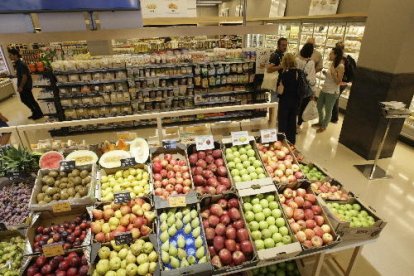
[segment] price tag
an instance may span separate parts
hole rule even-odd
[[[60,170],[63,171],[71,171],[75,169],[76,165],[75,166],[75,161],[71,160],[67,160],[69,161],[61,161],[60,164]]]
[[[240,131],[236,132],[231,132],[231,135],[232,143],[234,146],[241,145],[249,144],[250,137],[249,136],[248,131]]]
[[[262,129],[264,130],[260,130],[261,136],[261,142],[265,144],[265,143],[269,143],[277,141],[277,129]]]
[[[130,201],[131,201],[131,197],[130,192],[119,192],[114,194],[114,201],[116,204],[127,203]]]
[[[186,197],[184,196],[171,196],[168,198],[169,206],[172,207],[185,207],[186,205]]]
[[[16,171],[13,171],[9,172],[9,179],[11,180],[15,180],[20,178],[21,176],[22,175],[18,172]]]
[[[59,202],[61,203],[57,203],[53,205],[52,206],[52,211],[55,213],[66,212],[71,210],[71,207],[69,202]]]
[[[205,150],[214,149],[214,139],[212,135],[205,135],[203,136],[197,136],[195,137],[196,149],[198,151]]]
[[[52,257],[62,255],[64,255],[63,243],[51,243],[51,244],[47,244],[42,246],[43,255],[46,257]]]
[[[163,143],[163,147],[166,149],[176,149],[177,144],[177,140],[163,140],[162,143]]]
[[[0,231],[6,231],[7,229],[7,227],[4,222],[0,222]]]
[[[137,164],[134,157],[130,158],[127,158],[119,160],[121,161],[121,167],[126,167],[135,166]]]
[[[133,238],[131,233],[129,232],[124,232],[126,233],[122,233],[115,236],[115,241],[116,245],[129,244],[131,244],[133,242]]]

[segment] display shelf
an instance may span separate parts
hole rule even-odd
[[[103,94],[118,93],[124,93],[124,91],[100,91],[98,92],[94,92],[71,94],[70,95],[64,94],[60,94],[60,99],[73,99],[82,98],[97,97],[105,95]]]
[[[73,109],[84,108],[99,107],[103,107],[120,106],[131,105],[131,102],[110,102],[112,103],[104,104],[84,104],[76,105],[72,104],[69,106],[62,105],[62,108],[67,109]]]
[[[198,106],[208,106],[213,105],[230,104],[240,104],[241,102],[240,100],[237,100],[233,101],[225,101],[213,102],[209,102],[201,103],[193,104],[197,107]]]
[[[108,68],[90,69],[84,69],[65,71],[59,71],[55,70],[53,71],[55,75],[61,75],[76,74],[91,73],[95,73],[104,72],[102,73],[109,72],[113,72],[124,71],[127,69],[124,67],[120,67],[116,68]]]
[[[207,97],[220,96],[233,95],[248,94],[253,93],[257,93],[254,91],[242,90],[240,91],[232,91],[214,92],[210,92],[202,94],[202,97]],[[260,93],[259,91],[258,93]]]
[[[187,78],[191,78],[195,75],[191,74],[187,74],[185,75],[180,75],[162,76],[158,76],[140,77],[134,77],[135,82],[136,81],[140,81],[150,79],[178,79]]]
[[[50,84],[33,84],[33,86],[31,87],[36,88],[50,88],[53,86]]]
[[[119,83],[128,82],[128,79],[120,79],[118,80],[109,80],[103,81],[105,80],[100,81],[96,81],[80,82],[71,82],[63,83],[61,82],[56,84],[58,88],[59,87],[67,87],[78,86],[93,85],[108,84],[115,83]]]

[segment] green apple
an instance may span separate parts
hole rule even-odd
[[[255,167],[251,166],[250,165],[247,169],[247,171],[249,174],[255,172],[256,172],[256,171]]]
[[[275,243],[277,243],[281,242],[283,237],[282,234],[278,233],[274,233],[272,236],[272,240],[273,239]]]
[[[134,263],[136,263],[136,256],[131,253],[128,253],[125,259],[127,264]]]
[[[231,161],[227,163],[229,168],[230,169],[232,169],[236,168],[236,164],[232,161]]]
[[[229,153],[231,152],[227,153],[226,154],[226,160],[230,162],[233,161],[234,162],[235,155],[234,157],[233,153]]]
[[[255,156],[252,156],[247,159],[252,163],[255,161],[257,161],[257,160]]]
[[[146,254],[140,254],[137,258],[137,263],[140,264],[147,263],[148,261],[148,255]]]
[[[242,154],[246,154],[247,150],[246,149],[242,147],[242,148],[239,149],[239,153]]]
[[[118,253],[118,257],[122,259],[125,259],[129,251],[128,249],[124,248],[122,248]]]
[[[264,173],[260,173],[258,176],[259,179],[263,179],[267,177],[266,176]]]
[[[283,235],[283,236],[288,235],[289,232],[287,227],[285,226],[281,226],[283,227],[279,227],[279,233]]]
[[[241,172],[239,172],[241,177],[243,177],[243,175],[247,175],[248,174],[247,170],[243,168],[243,169],[239,171]]]
[[[252,231],[251,233],[253,240],[260,240],[262,237],[262,233],[258,230],[254,230],[256,231]]]
[[[285,244],[290,244],[292,241],[291,237],[289,235],[285,235],[284,237],[283,235],[282,242]]]
[[[240,158],[238,157],[234,157],[234,161],[237,165],[237,163],[241,163],[242,162]]]
[[[110,248],[106,246],[99,248],[98,254],[100,259],[108,259],[110,255],[111,250],[110,249]]]
[[[254,220],[255,218],[255,214],[251,211],[247,211],[245,214],[245,218],[247,222],[250,222]]]
[[[158,259],[158,253],[157,255],[156,251],[152,251],[148,256],[148,261],[151,262],[156,262]]]
[[[105,275],[110,269],[109,260],[105,259],[101,259],[96,266],[96,268],[97,272],[101,275]]]
[[[241,152],[236,151],[234,152],[233,153],[233,154],[235,158],[239,158],[241,154],[239,153]],[[236,163],[238,162],[236,161],[235,161]]]
[[[271,201],[270,203],[269,201],[269,206],[268,207],[272,210],[278,209],[278,207],[279,207],[277,202],[275,201]]]
[[[264,220],[259,222],[259,226],[260,230],[267,229],[268,227],[268,223]]]
[[[126,275],[126,270],[123,268],[121,268],[116,271],[116,276],[126,276],[127,274]]]
[[[269,225],[269,228],[268,229],[272,232],[272,236],[275,232],[276,233],[280,232],[278,231],[278,227],[275,225]]]
[[[255,216],[255,220],[259,222],[262,221],[266,220],[265,219],[265,215],[261,212],[260,213],[256,213]]]
[[[231,169],[231,174],[233,177],[241,175],[240,174],[240,173],[238,169],[233,169],[232,171]]]
[[[260,240],[255,240],[256,249],[259,250],[265,249],[265,246],[264,241],[259,239]]]
[[[138,275],[142,275],[143,276],[148,274],[149,268],[149,264],[148,262],[146,263],[140,264],[138,267],[137,271]]]
[[[255,151],[252,149],[248,149],[247,152],[247,156],[251,157],[255,156]]]
[[[236,183],[241,182],[242,182],[242,180],[240,176],[234,176],[233,178]]]
[[[247,168],[246,169],[250,166],[251,166],[251,162],[248,160],[244,161],[243,161],[242,165],[243,163],[243,168]]]
[[[260,204],[260,199],[256,197],[251,200],[251,204],[255,205],[256,204]]]
[[[231,154],[233,152],[232,149],[233,148],[226,148],[226,152],[225,150],[227,156],[227,154]]]
[[[271,238],[272,236],[272,232],[268,229],[262,229],[261,234],[262,234],[262,238],[264,239]]]
[[[111,258],[109,262],[110,269],[113,270],[118,270],[121,266],[121,259],[118,257],[114,257],[116,258]]]
[[[266,238],[264,241],[264,245],[266,249],[275,247],[275,241],[271,238]]]
[[[258,213],[262,212],[263,209],[261,205],[259,204],[254,204],[252,209],[254,213]]]
[[[276,223],[276,219],[274,217],[270,216],[269,215],[266,219],[266,223],[267,222],[269,226],[275,225]]]
[[[258,222],[256,221],[252,221],[249,223],[249,227],[251,231],[259,230],[260,228],[260,226]]]
[[[244,169],[244,167],[242,163],[237,163],[235,166],[236,169],[240,171]]]
[[[251,211],[253,207],[253,205],[249,202],[245,202],[243,205],[244,212],[245,211]],[[246,201],[245,197],[243,200]]]
[[[241,154],[240,157],[239,157],[242,162],[247,161],[248,161],[248,156],[245,154]]]
[[[271,216],[272,212],[270,208],[264,208],[263,211],[263,215],[264,213],[265,217],[267,217]]]

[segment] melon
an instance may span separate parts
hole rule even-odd
[[[136,162],[139,163],[145,163],[147,160],[149,156],[149,146],[146,140],[141,138],[135,138],[130,144],[130,152],[132,157],[134,157]]]
[[[130,158],[131,156],[129,152],[121,150],[113,150],[115,151],[110,151],[103,154],[99,160],[99,163],[102,167],[107,168],[116,168],[121,166],[121,159]]]
[[[94,152],[87,150],[78,150],[69,154],[66,158],[66,160],[75,161],[76,166],[81,166],[95,164],[98,160],[98,156]]]
[[[63,159],[64,161],[64,156],[60,153],[56,151],[50,151],[45,153],[40,157],[39,162],[39,167],[42,169],[57,169],[60,167],[60,163]]]

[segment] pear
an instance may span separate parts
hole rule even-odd
[[[190,265],[192,265],[196,263],[196,258],[193,256],[189,256],[187,259]]]
[[[187,256],[186,251],[180,248],[178,250],[178,258],[181,260],[185,260]]]
[[[193,237],[196,238],[200,236],[200,233],[201,231],[200,227],[196,227],[198,228],[195,228],[192,232]]]
[[[207,257],[205,256],[201,258],[198,263],[200,264],[201,263],[207,263]]]
[[[203,246],[203,241],[201,237],[199,236],[198,236],[195,241],[195,245],[198,249],[199,248]]]
[[[148,274],[149,268],[149,263],[147,262],[148,263],[144,263],[138,266],[137,273],[138,271],[138,275],[142,275],[143,276]]]
[[[190,224],[186,224],[185,229],[184,227],[184,231],[187,235],[188,234],[192,231],[192,228]]]
[[[168,232],[169,236],[173,237],[176,233],[177,231],[177,227],[176,229],[175,225],[172,225],[168,230]]]
[[[168,226],[172,227],[170,226],[174,225],[175,221],[176,220],[174,216],[169,216],[167,220],[167,221]]]
[[[198,212],[197,211],[193,209],[192,211],[191,209],[190,215],[191,213],[191,218],[194,219],[197,217],[198,217]]]
[[[168,264],[170,261],[170,257],[168,252],[164,251],[162,251],[161,255],[161,259],[164,264]]]
[[[176,269],[177,268],[179,268],[180,264],[179,260],[177,258],[173,257],[170,258],[170,263],[172,267]]]
[[[182,213],[185,215],[189,213],[190,213],[190,209],[188,208],[184,208],[183,210],[182,208]]]
[[[191,266],[190,265],[186,259],[183,259],[181,262],[181,266],[180,264],[181,268],[187,267]]]
[[[175,217],[179,220],[181,220],[183,216],[182,212],[177,212],[175,215]]]
[[[199,226],[200,224],[200,222],[198,218],[196,218],[192,220],[191,224],[192,228],[195,228]]]
[[[170,236],[169,237],[169,232],[165,231],[161,233],[160,238],[161,241],[164,242],[168,241],[168,240]]]
[[[170,250],[169,249],[169,241],[168,240],[161,245],[161,250],[166,251]]]
[[[149,266],[149,273],[153,273],[152,274],[156,271],[157,265],[157,263],[155,262],[151,262]]]
[[[169,224],[168,226],[167,221],[166,223],[165,221],[161,223],[160,228],[161,231],[167,231],[169,227]]]
[[[186,214],[183,218],[183,220],[182,220],[184,224],[186,224],[190,222],[191,220],[191,215],[190,214]]]
[[[196,257],[199,259],[200,259],[205,256],[205,251],[204,247],[201,247],[197,249],[196,253]]]
[[[172,245],[170,245],[169,250],[169,252],[168,250],[170,256],[172,257],[176,257],[177,255],[177,248]]]
[[[181,220],[177,220],[175,224],[176,227],[179,231],[183,226],[183,222]]]
[[[166,213],[162,213],[160,216],[160,220],[161,222],[165,222],[166,221],[168,216],[167,215]]]
[[[186,244],[185,238],[181,235],[177,238],[177,244],[179,248],[184,248]]]

